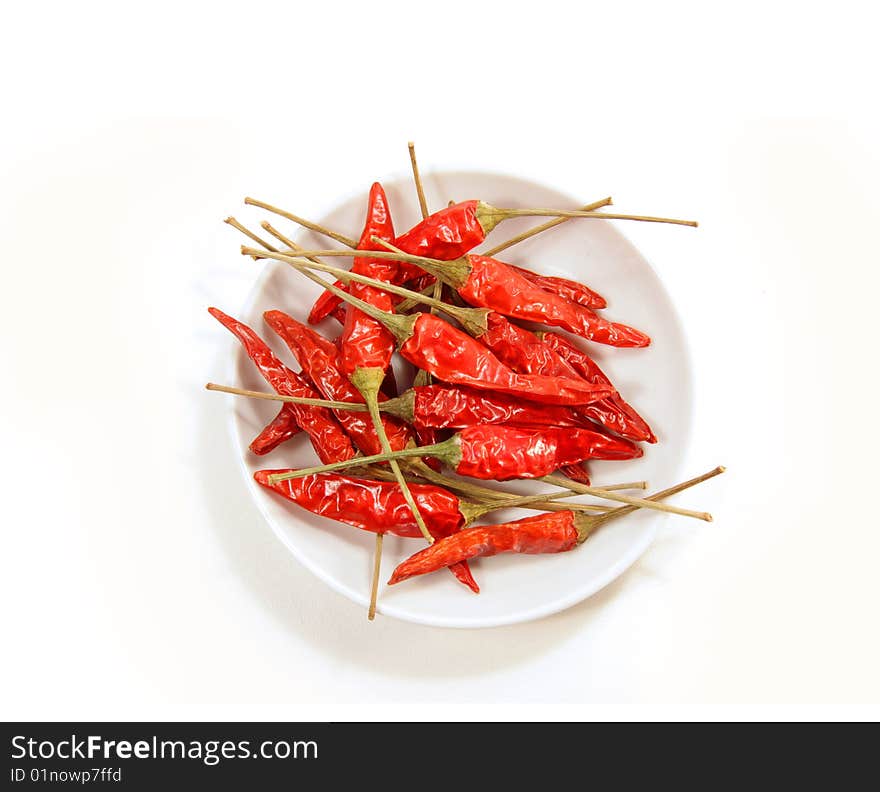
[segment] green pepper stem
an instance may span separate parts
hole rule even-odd
[[[403,344],[413,333],[413,328],[417,317],[396,315],[382,310],[360,299],[353,296],[311,272],[310,267],[315,266],[313,262],[303,261],[282,254],[268,253],[261,252],[261,256],[285,262],[315,283],[361,311],[382,324],[392,333],[399,344]],[[241,252],[245,253],[251,249],[243,247]]]
[[[241,389],[208,382],[205,387],[207,390],[221,392],[258,399],[297,404],[308,406],[321,407],[335,410],[339,409],[363,412],[369,411],[367,405],[363,404],[311,398],[307,397],[296,397],[273,393]]]
[[[543,232],[566,222],[572,219],[567,217],[560,217],[541,224],[527,231],[517,235],[498,245],[480,254],[487,257],[494,257],[499,253],[523,241]],[[580,211],[591,212],[604,206],[613,204],[610,196],[600,200],[580,207]]]
[[[404,251],[387,241],[374,236],[370,240],[384,247],[403,261],[415,264],[433,276],[438,280],[454,288],[458,289],[466,283],[471,273],[472,269],[466,255],[455,259],[444,261],[406,254]]]
[[[450,305],[444,302],[428,297],[423,292],[418,292],[364,275],[332,266],[319,261],[309,260],[308,268],[334,275],[340,281],[344,283],[352,281],[370,286],[405,298],[423,303],[447,312],[454,316],[461,313],[462,309]],[[306,258],[305,254],[314,255],[326,255],[337,251],[307,251],[299,248],[296,257],[270,249],[267,251],[278,255],[269,255],[261,251],[254,251],[246,246],[242,248],[242,253],[282,261],[288,263],[291,259]],[[343,251],[345,256],[363,255],[363,251]]]
[[[428,209],[424,191],[420,175],[415,150],[415,146],[413,142],[409,142],[408,145],[409,154],[413,177],[414,184],[416,189],[421,213],[423,219],[427,218],[428,214]]]
[[[648,216],[606,213],[577,210],[565,210],[538,208],[518,209],[505,209],[492,206],[483,202],[479,202],[476,212],[478,221],[487,233],[499,223],[504,220],[515,217],[527,217],[582,218],[614,219],[658,223],[673,224],[694,227],[698,226],[697,221]]]
[[[588,516],[584,515],[578,515],[575,520],[579,535],[578,543],[585,541],[593,532],[607,521],[624,516],[642,507],[630,504],[607,511],[601,515]],[[687,489],[725,472],[725,466],[718,466],[712,470],[649,496],[645,500],[649,502],[658,501]]]
[[[245,197],[244,204],[255,206],[276,214],[317,233],[327,236],[337,241],[350,247],[357,247],[357,241],[324,227],[266,203],[249,197]]]
[[[321,473],[325,473],[382,462],[417,457],[429,456],[439,459],[446,464],[452,467],[456,467],[460,460],[459,441],[456,435],[448,440],[432,445],[404,449],[387,453],[355,458],[348,460],[309,468],[305,468],[280,474],[273,474],[268,477],[268,483],[273,484],[282,481]]]
[[[616,501],[642,508],[647,508],[681,515],[710,522],[712,518],[711,514],[684,509],[644,499],[630,497],[599,488],[588,486],[569,480],[557,475],[551,475],[540,478],[545,482],[572,490],[581,494],[592,495],[603,499]]]
[[[366,284],[382,290],[437,307],[460,322],[467,332],[475,337],[482,335],[488,329],[488,309],[461,307],[423,297],[420,293],[352,272],[314,261],[312,256],[334,254],[341,251],[302,251],[299,258],[280,253],[259,251],[242,245],[241,254],[281,261],[288,264],[336,295],[381,322],[403,343],[412,333],[411,323],[415,321],[415,317],[406,317],[382,311],[372,306],[365,308],[366,303],[352,296],[312,274],[308,274],[306,270],[319,270],[333,275],[342,282],[354,281]],[[405,330],[395,328],[393,323],[401,324],[401,320],[409,320],[409,324],[403,325]],[[355,251],[350,252],[342,251],[343,255],[353,256]],[[359,255],[365,251],[356,251]],[[308,262],[301,259],[308,258]]]
[[[393,454],[382,420],[378,404],[378,393],[385,373],[380,367],[357,368],[351,378],[352,382],[364,398],[383,452],[387,454]],[[405,500],[411,511],[418,527],[428,544],[432,544],[434,540],[427,527],[413,496],[396,460],[390,459],[389,464]]]

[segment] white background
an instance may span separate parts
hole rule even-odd
[[[859,4],[545,3],[445,2],[441,4],[149,3],[18,4],[4,13],[0,142],[2,386],[0,390],[3,644],[0,716],[12,719],[263,719],[701,717],[877,717],[880,713],[876,490],[879,136],[875,28]],[[248,194],[265,196],[313,217],[372,180],[406,173],[406,140],[416,140],[423,170],[462,166],[512,172],[590,199],[612,193],[619,208],[700,219],[698,233],[629,224],[622,229],[656,267],[683,314],[698,379],[694,437],[684,470],[697,472],[722,462],[730,472],[688,500],[716,514],[713,525],[667,520],[656,543],[633,569],[590,601],[537,623],[477,632],[423,628],[382,618],[369,625],[361,609],[324,587],[284,552],[250,502],[228,437],[226,399],[200,389],[223,368],[229,342],[204,310],[209,303],[238,310],[256,274],[234,250],[239,240],[220,221]]]

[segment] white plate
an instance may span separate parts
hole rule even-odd
[[[688,350],[673,304],[650,265],[613,225],[604,221],[574,220],[501,253],[500,258],[551,274],[566,275],[585,282],[605,296],[609,305],[603,314],[648,332],[654,341],[648,349],[623,350],[590,343],[589,350],[622,393],[647,419],[660,439],[641,459],[624,462],[592,462],[590,467],[596,485],[646,478],[656,490],[675,483],[690,432],[692,383]],[[626,570],[649,547],[663,514],[642,511],[608,525],[571,553],[545,556],[501,556],[476,561],[471,565],[482,592],[475,596],[447,574],[434,574],[380,589],[378,611],[384,615],[428,625],[468,628],[496,626],[539,618],[567,608],[596,592]],[[259,487],[251,477],[257,469],[315,465],[314,453],[303,435],[262,458],[250,454],[247,445],[279,408],[274,402],[230,398],[233,432],[253,498],[278,537],[302,564],[336,590],[367,608],[374,535],[312,515]],[[544,186],[510,176],[469,172],[441,172],[424,177],[428,202],[435,210],[453,199],[479,198],[501,207],[526,206],[575,208],[600,196],[571,197]],[[314,285],[282,264],[268,263],[239,318],[260,332],[290,366],[297,368],[286,349],[262,321],[263,310],[279,308],[304,321],[318,290]],[[356,238],[361,234],[368,184],[362,191],[319,219],[322,224]],[[420,219],[411,180],[385,182],[398,234]],[[382,570],[383,584],[396,564],[423,546],[418,540],[386,537]],[[239,347],[235,346],[232,381],[241,387],[266,390],[265,384]],[[488,245],[496,244],[541,220],[519,219],[505,222],[490,235]],[[301,244],[326,248],[328,241],[309,233],[296,236]],[[523,492],[535,485],[518,483],[502,485]],[[295,229],[274,216],[270,219],[293,235]],[[339,328],[331,319],[321,330],[336,334]],[[496,513],[501,518],[525,515],[525,511]],[[290,206],[291,211],[302,212],[304,207]]]

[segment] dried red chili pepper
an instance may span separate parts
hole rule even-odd
[[[209,312],[240,341],[248,356],[253,361],[268,384],[279,394],[303,398],[316,398],[320,395],[301,378],[285,366],[274,354],[268,346],[252,329],[215,308],[209,308]],[[306,431],[318,456],[326,463],[351,459],[356,453],[347,435],[326,408],[302,405],[291,405],[300,427]]]
[[[592,309],[601,309],[607,307],[606,299],[585,285],[576,281],[556,276],[547,276],[516,265],[508,265],[533,283],[548,291]]]
[[[646,421],[618,394],[616,393],[606,399],[595,402],[582,408],[582,413],[596,421],[606,428],[632,440],[656,443],[657,438]],[[586,380],[598,384],[602,383],[610,385],[610,381],[595,362],[584,352],[563,337],[555,333],[540,333],[538,337]]]
[[[265,455],[303,430],[297,422],[296,414],[291,405],[285,404],[274,418],[249,445],[250,451],[257,455]]]
[[[505,363],[518,372],[564,378],[581,377],[596,384],[606,384],[613,388],[612,383],[589,357],[560,335],[547,332],[534,333],[513,323],[496,313],[489,313],[487,317],[487,331],[478,338]],[[616,393],[608,398],[575,408],[580,415],[627,439],[655,443],[656,439],[648,424]]]
[[[501,424],[535,426],[578,427],[590,428],[593,424],[581,416],[576,408],[554,405],[540,405],[502,394],[444,385],[435,384],[427,386],[417,386],[381,405],[383,410],[413,425],[416,430],[423,429],[465,428],[485,424]]]
[[[301,323],[280,311],[269,311],[264,314],[264,319],[286,344],[315,385],[325,398],[346,402],[365,403],[360,393],[339,368],[338,350],[332,343]],[[334,414],[360,450],[367,454],[376,454],[382,450],[370,417],[366,413],[338,410]],[[401,423],[390,417],[385,417],[383,423],[392,449],[398,450],[404,448],[411,438],[409,430]]]
[[[394,337],[381,323],[351,305],[346,312],[346,319],[341,339],[341,350],[340,361],[343,372],[351,378],[375,378],[377,388],[390,365],[395,346]],[[363,232],[358,244],[358,250],[379,250],[383,249],[372,239],[392,240],[394,236],[393,224],[387,203],[387,198],[379,182],[372,185],[369,197],[368,211]],[[367,284],[352,282],[349,288],[349,293],[382,311],[393,312],[393,301],[388,293]],[[385,260],[362,257],[355,257],[351,271],[382,281],[387,279],[394,271]],[[359,370],[375,370],[369,374]]]
[[[507,552],[534,554],[556,553],[570,550],[586,539],[586,534],[582,539],[577,526],[584,518],[569,510],[527,517],[514,522],[474,527],[442,540],[410,557],[396,568],[388,582],[392,585],[414,576],[426,574],[475,557],[486,557]]]
[[[500,425],[482,425],[463,429],[447,440],[428,447],[411,448],[389,454],[382,454],[299,471],[299,476],[344,469],[357,465],[411,457],[436,457],[459,474],[481,479],[507,480],[517,478],[539,478],[550,474],[561,467],[588,459],[628,459],[640,457],[643,453],[640,447],[624,439],[581,428],[519,428]],[[283,478],[294,478],[292,474]]]
[[[530,517],[504,524],[474,527],[449,536],[407,559],[396,568],[388,584],[395,584],[414,576],[426,574],[450,565],[481,556],[490,556],[505,552],[533,554],[566,552],[581,544],[604,523],[630,513],[639,506],[629,505],[611,510],[600,515],[587,515],[564,511]],[[650,496],[645,500],[658,501],[696,485],[723,472],[722,466],[707,473],[674,486]]]
[[[420,538],[422,534],[405,499],[396,483],[369,480],[344,476],[323,474],[270,483],[270,475],[291,471],[285,470],[258,470],[253,476],[258,483],[315,514],[342,522],[372,533],[389,533],[400,537]],[[472,511],[452,493],[433,485],[410,484],[410,490],[432,536],[439,539],[458,531],[468,522],[480,514],[479,510]],[[451,570],[459,580],[476,592],[480,591],[466,563],[451,566]]]
[[[487,308],[509,317],[559,327],[593,341],[619,347],[643,347],[650,344],[650,338],[645,334],[626,325],[608,321],[583,305],[538,286],[508,264],[488,257],[469,254],[454,260],[431,262],[421,260],[419,265],[455,289],[468,304],[477,307]]]
[[[430,215],[397,240],[396,246],[408,253],[444,260],[454,259],[466,254],[484,241],[487,235],[500,223],[507,219],[526,216],[581,217],[595,217],[609,219],[629,219],[697,226],[695,222],[650,217],[589,212],[578,210],[573,211],[545,209],[502,209],[478,200],[470,200],[448,206]]]

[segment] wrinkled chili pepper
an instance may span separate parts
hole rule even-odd
[[[477,307],[488,308],[505,316],[562,328],[587,339],[617,347],[642,347],[650,345],[650,338],[645,334],[629,326],[606,320],[585,306],[538,286],[508,264],[488,257],[469,254],[450,261],[437,262],[436,267],[425,261],[423,267],[454,288],[468,304]]]
[[[423,429],[465,428],[483,424],[507,424],[533,426],[581,427],[590,428],[593,423],[582,417],[576,408],[556,405],[540,405],[502,394],[438,384],[426,386],[415,386],[400,396],[383,404],[384,410],[413,425],[416,430]]]
[[[598,401],[581,408],[581,412],[599,423],[606,428],[624,437],[634,440],[656,443],[658,439],[648,424],[626,400],[616,393],[606,399]],[[565,338],[555,333],[540,333],[539,337],[570,366],[576,370],[585,380],[599,384],[611,384],[609,379],[589,356]]]
[[[570,551],[586,538],[580,536],[578,515],[570,510],[527,517],[513,522],[471,528],[437,542],[430,547],[416,553],[396,567],[389,581],[389,585],[395,584],[414,576],[421,575],[476,557],[486,557],[508,552],[532,554],[556,553]]]
[[[394,584],[414,576],[429,573],[441,568],[480,556],[490,556],[505,552],[512,552],[532,554],[565,552],[583,543],[590,535],[607,522],[617,519],[634,511],[639,506],[629,505],[609,510],[603,514],[590,516],[564,511],[530,517],[504,524],[475,527],[453,534],[418,552],[397,566],[388,584]],[[724,467],[718,467],[706,473],[649,496],[646,500],[659,501],[692,487],[724,472]]]
[[[412,319],[398,335],[400,353],[410,362],[441,380],[450,384],[500,392],[543,403],[567,405],[585,404],[607,396],[595,390],[586,392],[575,384],[575,380],[518,374],[499,360],[494,354],[476,340],[439,317],[428,313],[418,313],[404,319]]]
[[[606,384],[613,387],[612,383],[588,356],[560,335],[548,332],[534,333],[513,323],[496,313],[489,313],[487,317],[488,330],[478,338],[505,363],[518,372],[555,377],[581,377],[596,384]],[[575,408],[580,415],[627,439],[638,441],[656,442],[656,438],[645,421],[616,393],[607,398]]]
[[[351,305],[346,312],[346,319],[341,339],[341,351],[340,360],[342,371],[351,378],[360,369],[375,369],[379,380],[383,379],[390,365],[395,346],[394,337],[381,323]],[[373,184],[370,191],[367,216],[362,234],[357,247],[360,251],[382,249],[372,238],[392,240],[395,235],[385,193],[379,182]],[[385,312],[393,312],[393,302],[390,295],[372,286],[352,281],[348,290],[350,294]],[[391,271],[387,261],[365,257],[356,257],[353,262],[352,271],[381,281],[387,279]]]
[[[317,515],[333,519],[372,533],[386,533],[409,538],[421,538],[422,534],[397,484],[337,475],[323,474],[288,480],[273,484],[269,480],[270,475],[290,470],[258,470],[253,477],[261,485]],[[440,539],[460,530],[470,518],[467,510],[455,495],[442,488],[427,484],[410,484],[410,490],[432,536]],[[479,589],[466,563],[449,566],[457,579],[477,593]]]
[[[508,265],[533,283],[548,291],[592,309],[601,309],[607,307],[606,299],[585,285],[576,281],[556,276],[547,276],[519,266]]]
[[[297,422],[296,414],[291,405],[285,404],[274,418],[249,445],[250,451],[257,455],[265,455],[303,430]]]
[[[209,308],[209,312],[240,341],[248,356],[255,364],[266,381],[276,392],[282,395],[306,398],[320,398],[319,394],[300,377],[285,366],[274,354],[268,346],[252,329],[215,308]],[[351,459],[356,453],[349,438],[327,408],[292,404],[291,408],[296,415],[299,426],[308,433],[316,454],[326,463]]]
[[[642,456],[642,449],[629,441],[583,428],[520,428],[501,425],[481,425],[460,430],[448,440],[431,446],[407,449],[390,454],[384,454],[331,464],[318,469],[304,469],[299,475],[339,470],[358,465],[411,457],[436,457],[461,475],[482,479],[507,480],[517,478],[540,478],[548,475],[563,466],[589,459],[630,459]],[[286,478],[295,477],[287,473]]]
[[[362,395],[341,370],[338,351],[335,345],[308,327],[279,311],[269,311],[264,314],[264,319],[286,344],[316,387],[327,399],[359,403],[365,403]],[[365,413],[337,409],[335,414],[339,422],[361,450],[366,454],[376,454],[382,450],[370,417]],[[383,424],[392,449],[397,450],[405,447],[412,436],[406,426],[390,417],[383,417]],[[381,402],[385,396],[380,395]]]

